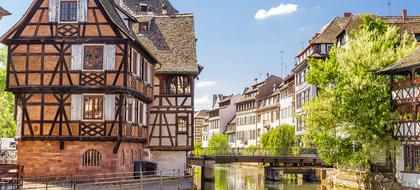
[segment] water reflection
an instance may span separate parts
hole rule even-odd
[[[278,182],[266,181],[264,177],[264,170],[262,167],[242,165],[238,164],[231,164],[227,165],[216,165],[215,170],[215,182],[205,182],[202,184],[200,183],[201,179],[200,169],[196,169],[195,181],[198,189],[205,190],[345,190],[341,188],[332,188],[326,187],[316,183],[304,183],[301,178],[295,175],[287,175],[285,182]]]

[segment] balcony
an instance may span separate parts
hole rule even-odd
[[[116,122],[110,121],[84,121],[80,122],[72,122],[59,124],[57,123],[45,123],[42,131],[37,124],[25,124],[21,133],[21,140],[66,140],[70,141],[74,140],[81,141],[120,141],[127,142],[146,143],[147,135],[147,127],[129,122],[123,122],[120,127],[117,120]]]
[[[64,73],[50,71],[46,71],[42,74],[41,73],[32,74],[30,79],[25,76],[25,72],[8,72],[9,82],[6,89],[13,92],[25,92],[29,90],[33,92],[41,91],[45,92],[54,91],[54,92],[59,91],[66,93],[79,92],[81,91],[89,93],[119,93],[124,92],[132,94],[150,102],[152,101],[153,91],[152,85],[141,79],[141,78],[131,74],[124,75],[124,72],[112,71],[105,70],[107,71],[71,71]],[[45,76],[42,80],[38,77]],[[26,80],[29,84],[23,84]]]
[[[419,141],[420,139],[420,122],[416,121],[401,121],[394,124],[394,137],[400,140],[407,141]]]

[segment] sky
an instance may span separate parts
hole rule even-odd
[[[254,79],[264,80],[267,73],[285,77],[294,68],[294,56],[301,51],[311,37],[336,16],[342,16],[344,12],[350,12],[354,14],[369,13],[375,13],[381,15],[389,15],[400,16],[405,7],[408,11],[408,15],[420,15],[420,5],[419,0],[390,0],[390,7],[387,0],[171,0],[172,5],[182,13],[193,13],[195,18],[198,63],[205,68],[196,83],[195,94],[196,110],[210,108],[212,94],[240,94],[245,87],[253,83]],[[0,22],[0,34],[4,33],[18,21],[29,6],[32,0],[0,0],[0,6],[11,12],[12,16],[5,17]]]

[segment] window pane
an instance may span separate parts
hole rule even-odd
[[[77,21],[77,1],[61,1],[60,6],[60,21]]]
[[[83,113],[84,119],[103,119],[103,97],[101,96],[84,96],[84,109]]]
[[[178,119],[178,127],[177,125],[178,129],[178,132],[187,132],[187,118],[183,117],[179,118]]]
[[[103,46],[85,46],[84,53],[84,63],[83,68],[86,70],[102,70],[103,68]]]

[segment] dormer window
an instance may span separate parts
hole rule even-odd
[[[64,0],[60,2],[60,21],[65,22],[73,22],[77,21],[77,1],[64,1]]]
[[[142,33],[147,32],[149,29],[149,22],[142,22],[140,23],[139,24],[139,32]]]
[[[148,6],[145,4],[140,4],[140,11],[146,13],[148,10]]]
[[[420,33],[416,33],[418,34],[415,34],[415,39],[416,37],[417,42],[420,42]]]

